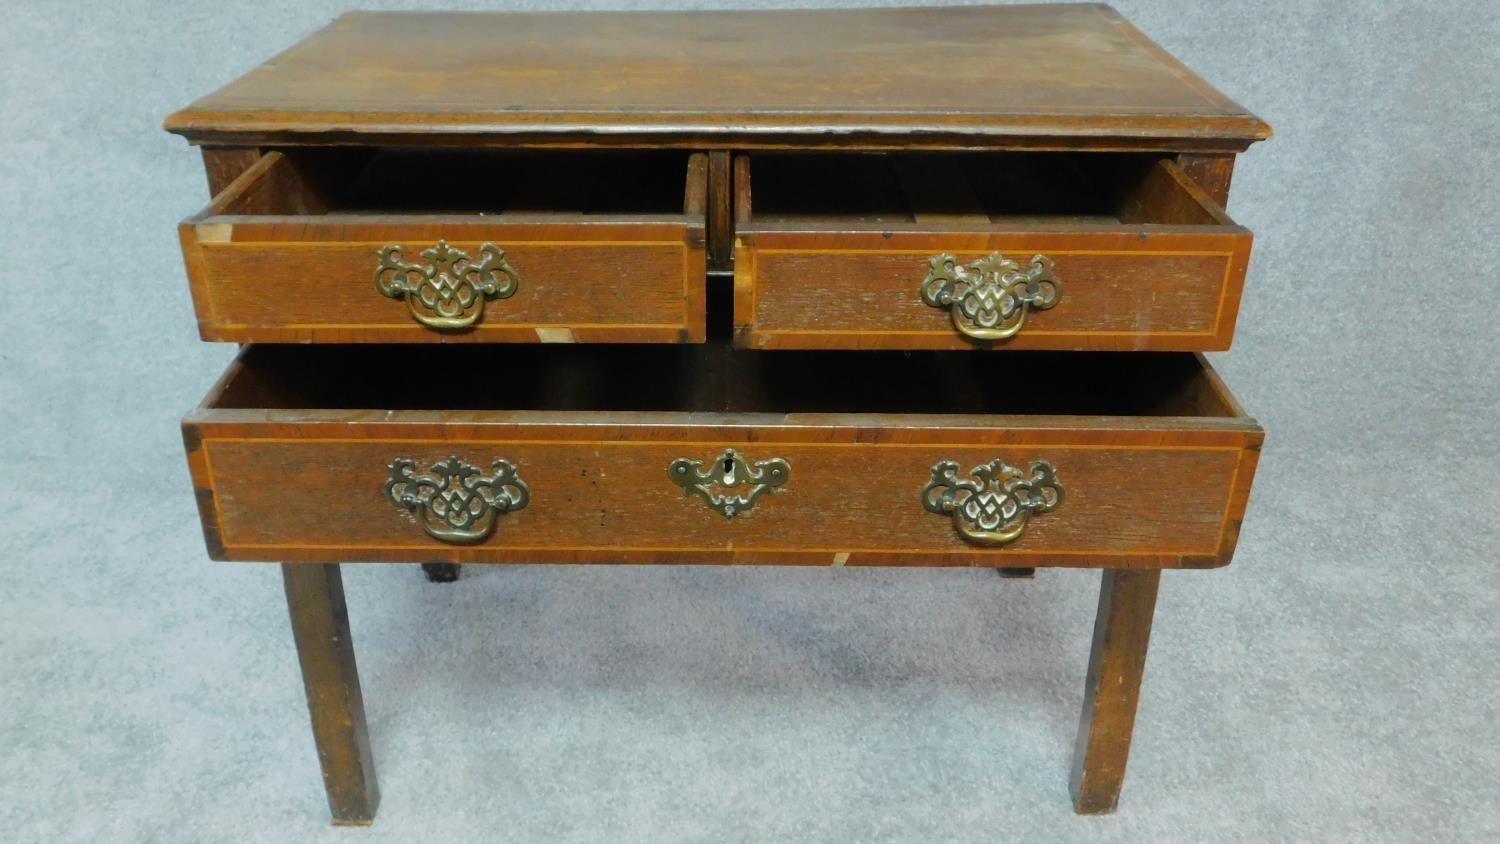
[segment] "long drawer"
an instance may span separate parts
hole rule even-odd
[[[541,152],[317,148],[267,153],[220,193],[204,211],[180,224],[180,235],[202,338],[238,342],[496,342],[539,343],[700,342],[704,339],[706,155],[681,152]]]
[[[762,154],[736,158],[735,340],[752,348],[1040,349],[1209,351],[1227,349],[1231,343],[1252,240],[1174,161],[1154,156],[1052,153],[922,154]]]
[[[183,428],[209,549],[215,559],[274,561],[571,562],[1021,566],[1213,567],[1231,559],[1263,436],[1202,358],[1191,354],[754,353],[712,345],[599,347],[328,347],[248,346]]]

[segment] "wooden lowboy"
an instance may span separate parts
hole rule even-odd
[[[339,565],[419,561],[432,579],[454,580],[462,564],[518,562],[858,566],[980,566],[1018,577],[1051,565],[1104,569],[1071,782],[1077,812],[1110,812],[1120,796],[1161,571],[1228,565],[1246,510],[1263,434],[1199,353],[1230,348],[1249,267],[1252,235],[1226,213],[1236,155],[1271,131],[1103,5],[743,12],[539,14],[350,13],[239,80],[169,116],[165,127],[202,147],[211,203],[178,227],[201,337],[247,345],[182,429],[210,557],[280,563],[334,823],[370,824],[379,800]]]

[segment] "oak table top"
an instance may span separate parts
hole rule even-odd
[[[167,118],[166,127],[200,144],[259,145],[398,142],[418,136],[424,143],[687,146],[696,148],[809,147],[1158,149],[1234,152],[1270,135],[1270,127],[1188,70],[1106,5],[1086,5],[709,12],[630,12],[585,14],[351,12],[244,76]]]

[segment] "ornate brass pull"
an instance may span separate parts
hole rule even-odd
[[[704,461],[680,457],[670,464],[668,474],[673,483],[682,487],[685,496],[701,498],[711,508],[730,518],[741,512],[750,510],[761,495],[779,488],[790,479],[790,465],[785,459],[775,458],[754,462],[753,467],[731,447],[705,468]],[[750,486],[748,493],[740,494],[734,491],[745,486]],[[726,488],[729,492],[714,492],[715,488]]]
[[[498,459],[492,462],[493,476],[484,478],[479,468],[466,463],[454,455],[446,460],[435,463],[427,473],[417,473],[415,461],[405,458],[394,459],[388,466],[390,475],[384,486],[385,495],[399,508],[411,513],[429,536],[439,541],[456,544],[474,544],[491,536],[499,515],[526,507],[529,500],[529,489],[508,461]]]
[[[979,545],[1004,545],[1020,537],[1032,515],[1049,512],[1062,503],[1065,489],[1057,482],[1054,468],[1046,461],[1034,461],[1029,477],[999,459],[971,470],[969,479],[959,477],[959,464],[954,461],[942,461],[932,468],[932,478],[922,490],[922,504],[931,513],[952,515],[955,527],[964,539]]]
[[[920,285],[920,299],[929,306],[949,309],[953,324],[960,333],[972,339],[989,342],[1006,340],[1021,332],[1030,311],[1051,309],[1061,297],[1061,286],[1050,258],[1039,253],[1023,271],[1018,263],[995,252],[966,265],[958,265],[954,255],[943,253],[931,257],[928,273]]]
[[[504,251],[489,242],[480,247],[481,260],[475,264],[466,252],[449,246],[443,239],[436,246],[420,251],[425,263],[402,263],[402,247],[389,244],[379,250],[374,282],[378,292],[392,299],[405,300],[413,317],[421,324],[440,331],[452,331],[470,328],[480,320],[486,300],[508,298],[516,292],[520,277],[506,260]]]

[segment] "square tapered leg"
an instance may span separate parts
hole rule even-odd
[[[1080,726],[1077,738],[1070,787],[1077,813],[1083,814],[1111,813],[1117,804],[1126,768],[1161,571],[1106,569],[1103,574]]]
[[[337,825],[367,825],[373,822],[379,797],[339,566],[335,564],[283,564],[282,569],[292,626],[306,691],[312,726],[333,821]]]

